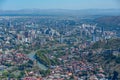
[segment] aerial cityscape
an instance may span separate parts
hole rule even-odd
[[[25,5],[27,1],[22,1],[24,0],[19,1],[11,0],[14,2],[12,3],[8,0],[1,0],[0,7],[0,80],[120,80],[120,10],[119,6],[116,7],[118,0],[111,0],[107,3],[105,2],[101,8],[94,5],[97,4],[97,0],[93,0],[93,3],[85,7],[79,6],[76,8],[75,4],[78,5],[76,1],[80,2],[77,0],[74,2],[71,0],[69,3],[63,3],[63,6],[58,5],[49,6],[45,7],[48,4],[55,4],[57,1],[53,2],[47,2],[41,1],[41,6],[37,6],[39,1],[33,2],[31,1],[27,8]],[[84,3],[89,0],[83,1],[81,0],[81,3]],[[58,2],[61,5],[63,0]],[[73,8],[71,8],[71,3],[73,3]],[[103,3],[100,0],[99,5]],[[18,4],[20,2],[24,2],[21,7],[22,3]],[[40,9],[38,7],[43,7],[45,8]],[[42,3],[47,3],[43,6]],[[65,4],[69,4],[66,7]],[[32,4],[34,7],[30,7]],[[36,9],[34,9],[36,4]],[[105,8],[104,6],[108,4]],[[58,6],[55,8],[53,7]],[[87,8],[90,7],[91,9]]]

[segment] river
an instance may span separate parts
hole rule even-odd
[[[47,70],[48,68],[44,65],[38,61],[37,62],[38,67],[42,69],[43,70]],[[33,52],[29,54],[28,53],[28,57],[32,60],[35,61],[36,60],[34,56],[35,56],[35,53]]]

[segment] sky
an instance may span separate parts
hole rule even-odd
[[[84,9],[114,9],[112,8],[116,9],[120,9],[119,2],[120,4],[120,0],[0,0],[0,9],[5,10],[13,10],[28,9],[71,9],[75,10]]]

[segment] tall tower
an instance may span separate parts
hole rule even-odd
[[[101,30],[102,32],[101,33],[103,38],[104,32],[104,27],[101,27]]]

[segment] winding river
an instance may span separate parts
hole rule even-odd
[[[37,64],[39,67],[40,68],[43,70],[47,70],[48,68],[44,65],[38,61],[37,60]],[[31,52],[33,53],[28,54],[28,56],[31,60],[35,61],[36,60],[34,56],[35,56],[35,52]]]

